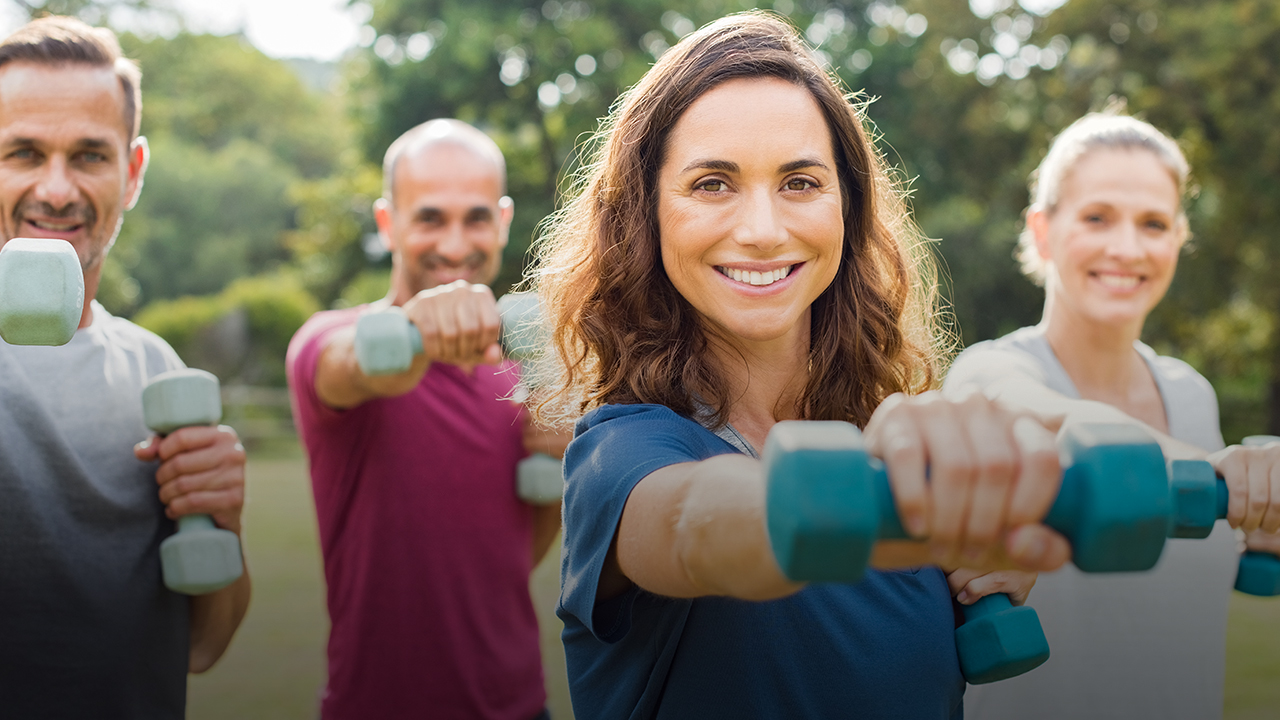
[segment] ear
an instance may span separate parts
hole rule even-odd
[[[508,243],[510,226],[514,216],[514,200],[508,196],[503,196],[499,201],[499,248],[504,248]]]
[[[389,252],[394,252],[391,229],[392,229],[391,206],[389,201],[385,198],[378,198],[373,205],[375,223],[384,246]]]
[[[149,145],[145,136],[138,136],[131,144],[128,155],[128,162],[125,192],[125,209],[130,210],[135,206],[140,196],[144,181],[145,172],[149,163]]]
[[[1052,259],[1049,237],[1049,217],[1047,211],[1036,205],[1028,209],[1026,219],[1027,228],[1032,232],[1034,238],[1037,251],[1041,259],[1048,261]]]

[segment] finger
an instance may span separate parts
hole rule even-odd
[[[1037,524],[1030,524],[1015,528],[1006,535],[1005,549],[1010,560],[1021,569],[1043,572],[1056,570],[1068,561],[1071,555],[1070,545],[1064,537],[1045,526]]]
[[[145,462],[149,462],[158,458],[160,436],[154,434],[153,436],[136,444],[133,449],[136,458],[141,461]]]
[[[1267,463],[1259,461],[1258,457],[1253,457],[1247,465],[1246,475],[1248,488],[1245,516],[1239,527],[1247,533],[1258,529],[1266,512],[1269,503],[1270,491],[1270,469]]]
[[[936,561],[945,565],[963,564],[956,561],[962,547],[976,479],[976,468],[973,449],[969,445],[968,437],[961,429],[961,420],[953,414],[951,405],[944,406],[938,404],[922,424],[930,477],[929,489],[933,499],[930,540],[932,552]]]
[[[1249,487],[1246,467],[1240,459],[1240,453],[1245,449],[1239,446],[1232,446],[1208,457],[1217,472],[1224,479],[1229,492],[1227,520],[1231,527],[1239,528],[1246,515]]]
[[[502,359],[502,348],[496,341],[485,348],[482,356],[483,360],[482,364],[489,365],[496,365],[500,363]]]
[[[1001,593],[1008,596],[1012,604],[1017,605],[1024,604],[1037,578],[1037,574],[1033,572],[1009,570],[993,572],[978,576],[966,585],[956,597],[963,604],[970,604],[984,597],[994,594]]]
[[[1270,464],[1269,473],[1269,500],[1268,507],[1263,516],[1260,527],[1264,531],[1268,533],[1274,533],[1280,530],[1280,464]]]
[[[484,343],[482,331],[481,309],[477,301],[479,297],[472,295],[464,302],[458,303],[455,312],[459,329],[459,351],[463,357],[470,358],[480,356],[489,343]]]
[[[159,458],[166,461],[178,455],[211,447],[219,442],[222,436],[219,427],[207,425],[193,425],[176,430],[163,437],[160,441],[158,450]]]
[[[157,470],[156,479],[158,484],[163,485],[183,475],[197,474],[221,467],[243,468],[246,460],[246,455],[243,446],[232,438],[224,436],[222,441],[210,446],[183,452],[173,456],[163,462]]]
[[[918,538],[930,535],[931,499],[926,480],[926,461],[923,442],[915,425],[908,416],[909,409],[896,402],[874,426],[868,425],[868,451],[884,461],[894,497],[895,506],[901,523],[910,535]]]
[[[455,364],[464,358],[461,352],[461,340],[458,325],[457,309],[444,303],[437,303],[435,307],[436,330],[440,341],[442,359],[451,364]]]
[[[993,411],[982,398],[964,426],[974,457],[976,468],[970,509],[965,527],[963,557],[966,562],[981,563],[990,548],[1002,535],[1011,490],[1017,473],[1016,448],[1007,430],[1008,420]]]
[[[237,486],[244,486],[244,475],[239,469],[219,466],[202,472],[181,475],[160,486],[159,498],[163,504],[168,505],[178,498],[192,493],[225,490]]]
[[[226,489],[188,493],[174,499],[166,508],[166,515],[171,519],[193,514],[201,514],[212,515],[219,519],[219,525],[231,529],[228,525],[235,526],[238,522],[227,522],[230,517],[237,521],[242,510],[244,497],[243,487],[232,487]]]
[[[414,323],[418,328],[422,339],[423,353],[430,361],[443,360],[444,347],[441,342],[438,328],[438,324],[433,311],[430,307],[423,307],[421,312],[415,313]]]
[[[953,596],[961,592],[968,583],[975,578],[980,576],[981,572],[977,570],[966,568],[959,568],[947,574],[946,577],[949,588]]]
[[[501,317],[498,312],[496,303],[493,298],[490,290],[477,305],[477,317],[480,327],[479,331],[477,349],[487,351],[490,347],[499,343],[502,335],[502,324]],[[488,292],[487,286],[482,286]]]
[[[1061,471],[1055,436],[1036,420],[1024,416],[1013,423],[1012,434],[1019,456],[1018,471],[1006,518],[1007,526],[1018,526],[1040,522],[1047,514],[1058,494],[1061,484]]]

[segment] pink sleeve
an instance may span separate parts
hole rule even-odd
[[[326,311],[315,314],[299,329],[290,342],[286,357],[286,371],[291,394],[293,412],[298,431],[305,443],[308,430],[316,426],[334,422],[346,416],[348,412],[329,407],[320,400],[315,388],[315,376],[320,356],[334,333],[353,324],[359,313],[360,307],[335,311]]]

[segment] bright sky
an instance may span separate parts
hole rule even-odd
[[[275,57],[305,57],[332,61],[357,42],[358,28],[369,18],[367,6],[349,10],[347,0],[175,0],[175,4],[187,18],[188,26],[192,30],[222,34],[244,29],[249,40],[266,54]]]
[[[346,0],[169,0],[185,16],[188,30],[225,35],[243,29],[252,43],[268,55],[275,57],[305,57],[323,60],[334,60],[356,43],[359,27],[367,21],[369,10],[365,4],[351,10]],[[22,24],[26,19],[14,2],[0,0],[0,37],[7,35]],[[128,28],[137,26],[132,18],[112,16],[117,27]],[[166,35],[177,28],[148,26]]]

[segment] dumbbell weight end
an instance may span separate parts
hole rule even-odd
[[[521,461],[517,466],[517,494],[520,499],[529,504],[543,506],[560,502],[563,494],[563,474],[561,462],[543,453],[537,453]]]
[[[1021,675],[1041,665],[1049,658],[1050,651],[1048,643],[1035,610],[1028,606],[1014,607],[1006,594],[993,594],[981,598],[971,605],[962,606],[965,622],[957,629],[955,638],[961,669],[966,681],[971,684],[985,684]]]
[[[216,527],[210,515],[194,514],[178,518],[178,532],[163,541],[160,547],[164,584],[173,591],[189,595],[203,595],[225,587],[240,577],[243,572],[243,561],[238,537],[234,533]]]

